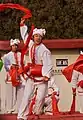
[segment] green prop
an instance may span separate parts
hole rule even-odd
[[[1,59],[0,61],[0,72],[2,69],[3,65],[3,61]]]

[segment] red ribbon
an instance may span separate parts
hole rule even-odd
[[[31,11],[29,9],[25,8],[22,6],[18,4],[6,3],[8,4],[0,4],[0,11],[3,11],[8,8],[15,9],[17,9],[22,11],[26,14],[21,18],[23,19],[27,18],[27,19],[32,17]]]
[[[34,25],[32,25],[30,32],[25,44],[24,45],[21,52],[21,63],[22,67],[24,67],[23,60],[24,60],[24,56],[27,50],[29,42],[30,42],[32,35],[34,27]]]

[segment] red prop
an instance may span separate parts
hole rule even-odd
[[[42,65],[36,64],[32,64],[30,68],[30,73],[32,76],[41,77],[42,77]]]

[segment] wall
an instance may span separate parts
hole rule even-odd
[[[60,70],[64,68],[65,67],[56,67],[56,59],[68,59],[68,65],[74,62],[79,55],[79,50],[74,49],[76,50],[71,49],[73,50],[52,50],[52,56],[54,65],[56,70],[56,75],[55,73],[56,78],[56,82],[58,86],[60,89],[60,98],[59,107],[60,111],[66,111],[70,110],[70,108],[72,101],[72,95],[71,84],[69,83],[68,82],[65,78],[60,71]],[[77,103],[76,110],[80,110],[79,109],[78,96],[77,98],[77,102],[76,100]]]

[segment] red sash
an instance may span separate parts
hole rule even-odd
[[[20,85],[20,78],[18,72],[18,60],[17,53],[14,53],[14,57],[16,61],[16,66],[12,66],[10,69],[9,73],[11,77],[11,81],[13,86],[15,87],[19,85]]]
[[[14,67],[11,67],[10,71],[9,72],[9,73],[11,77],[12,86],[16,87],[16,86],[20,85],[20,79],[18,75],[18,70],[17,72],[18,69]]]
[[[35,51],[36,45],[34,43],[33,46],[31,48],[31,59],[33,64],[35,64]]]

